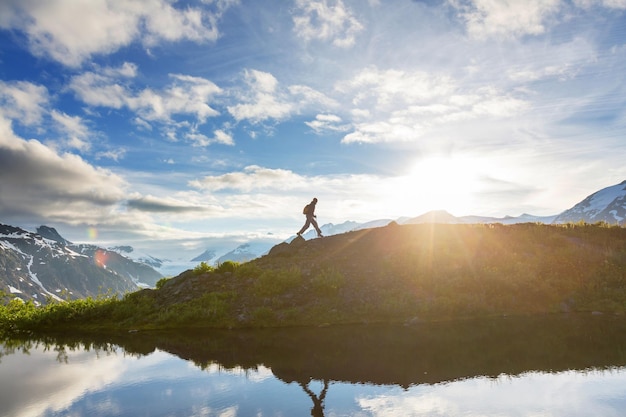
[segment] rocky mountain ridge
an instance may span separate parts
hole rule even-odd
[[[120,295],[137,290],[141,284],[154,285],[161,275],[150,266],[132,261],[116,252],[87,244],[74,244],[65,239],[53,228],[42,226],[37,229],[37,233],[29,232],[17,227],[0,224],[0,290],[25,301],[30,300],[40,304],[46,303],[50,299],[73,299],[91,297],[109,293]]]

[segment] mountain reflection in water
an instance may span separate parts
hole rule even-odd
[[[40,342],[58,353],[59,362],[64,360],[64,352],[80,345],[104,350],[122,347],[126,354],[144,356],[159,350],[173,354],[203,369],[218,366],[223,369],[255,370],[262,366],[270,368],[273,375],[287,384],[296,383],[311,400],[311,416],[323,416],[326,394],[333,389],[331,383],[395,385],[405,388],[420,384],[434,384],[481,376],[495,378],[503,374],[513,376],[532,371],[553,373],[572,370],[608,369],[626,366],[626,318],[614,316],[573,315],[535,316],[413,324],[409,326],[383,325],[338,326],[319,328],[293,328],[250,330],[189,330],[173,332],[142,332],[106,335],[59,335],[3,340],[4,350],[0,355],[6,355]]]

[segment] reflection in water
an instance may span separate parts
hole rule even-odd
[[[116,416],[123,415],[303,415],[322,416],[331,408],[334,415],[481,415],[534,414],[567,415],[576,409],[585,410],[577,415],[615,415],[626,406],[626,374],[621,367],[626,366],[626,320],[620,317],[572,316],[546,316],[417,324],[413,326],[387,326],[379,325],[338,327],[165,333],[151,332],[110,335],[40,337],[36,339],[6,339],[0,347],[0,415],[37,416],[78,415]],[[39,402],[26,402],[27,395],[40,398]]]
[[[324,380],[322,390],[319,395],[314,394],[311,390],[308,385],[301,382],[298,383],[309,396],[313,402],[313,406],[311,410],[311,416],[316,417],[324,417],[324,401],[328,388],[328,381]]]

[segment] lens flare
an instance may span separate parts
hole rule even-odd
[[[106,251],[98,249],[94,254],[93,259],[96,266],[106,269],[107,266],[108,254]]]
[[[87,235],[90,240],[94,240],[98,237],[98,233],[97,229],[93,227],[89,227],[87,230]]]

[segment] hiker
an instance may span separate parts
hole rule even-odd
[[[303,212],[306,216],[306,221],[304,225],[298,233],[297,231],[297,235],[300,236],[308,229],[311,224],[312,224],[317,232],[318,237],[323,237],[322,233],[318,226],[316,219],[316,215],[314,214],[317,201],[317,198],[313,198],[311,202],[304,207]]]

